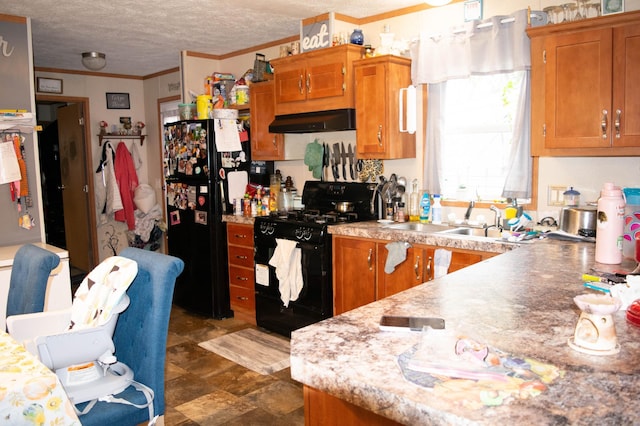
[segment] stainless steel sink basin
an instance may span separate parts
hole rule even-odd
[[[442,226],[417,222],[406,222],[404,223],[400,223],[392,224],[384,226],[384,228],[391,229],[411,231],[426,232],[434,233],[440,231],[442,228]]]
[[[461,235],[482,237],[497,238],[501,238],[501,233],[499,229],[493,228],[487,229],[483,228],[461,227],[456,227],[458,228],[448,229],[443,231],[437,232],[441,234],[446,234]]]

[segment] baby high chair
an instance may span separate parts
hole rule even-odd
[[[43,364],[56,373],[73,404],[96,400],[107,395],[117,394],[132,384],[134,375],[130,368],[117,360],[114,355],[115,347],[112,338],[119,314],[127,308],[130,301],[125,292],[138,273],[137,263],[133,260],[117,256],[113,256],[105,260],[87,275],[76,292],[72,307],[67,310],[46,312],[12,316],[7,319],[9,333],[40,359]],[[151,403],[154,392],[150,392],[149,403]]]

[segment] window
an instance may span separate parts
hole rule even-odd
[[[449,80],[442,84],[446,86],[443,91],[441,133],[441,159],[440,186],[443,199],[470,200],[493,202],[504,199],[502,194],[510,167],[511,153],[518,106],[525,74],[522,70],[517,72],[486,75],[477,75],[466,78]]]

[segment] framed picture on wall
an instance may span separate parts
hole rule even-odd
[[[467,21],[478,20],[482,20],[482,0],[467,0],[464,4],[464,20]]]
[[[106,93],[107,109],[130,109],[130,102],[129,93]]]
[[[46,93],[63,94],[63,80],[61,79],[37,77],[37,91],[42,93]]]
[[[606,15],[620,13],[624,12],[624,0],[601,0],[601,7],[602,15]]]

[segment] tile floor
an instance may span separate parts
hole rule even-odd
[[[166,403],[165,422],[166,426],[261,425],[304,425],[304,414],[302,385],[290,378],[290,372],[288,368],[272,375],[263,376],[200,347],[198,343],[241,329],[254,326],[235,319],[216,320],[192,314],[179,307],[173,306],[168,333],[165,396]]]

